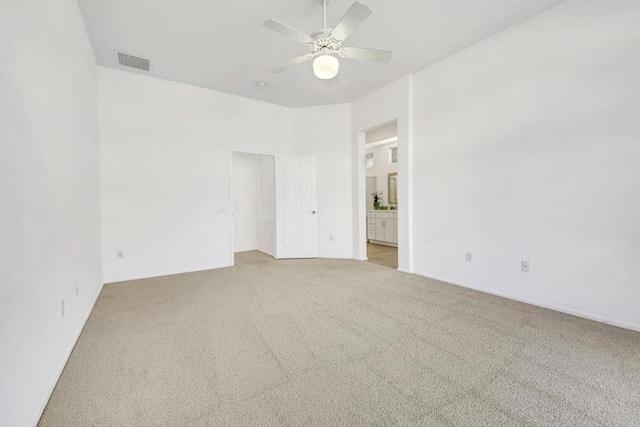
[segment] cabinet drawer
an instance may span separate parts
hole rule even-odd
[[[383,212],[379,211],[377,212],[376,213],[376,217],[377,219],[381,219],[390,220],[394,218],[394,212]]]

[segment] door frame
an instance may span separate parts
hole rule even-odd
[[[385,121],[363,129],[355,129],[355,181],[356,201],[355,210],[356,222],[355,226],[354,259],[366,261],[367,257],[366,176],[365,154],[366,150],[366,133],[397,122],[398,166],[398,173],[399,177],[397,191],[397,196],[400,203],[398,211],[398,270],[409,273],[413,272],[412,252],[412,237],[411,233],[412,227],[411,204],[412,193],[410,160],[411,156],[411,132],[412,124],[410,115],[399,114],[395,117],[391,117]]]

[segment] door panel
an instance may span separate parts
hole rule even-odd
[[[290,178],[284,178],[282,181],[282,203],[284,207],[289,208],[294,208],[294,180]]]
[[[276,156],[276,258],[312,258],[317,257],[317,188],[316,161],[315,157],[301,156]]]
[[[282,221],[283,222],[282,233],[283,235],[282,244],[284,248],[293,248],[295,240],[295,218],[283,218]]]
[[[312,179],[308,177],[300,177],[300,191],[301,197],[300,206],[312,209]]]

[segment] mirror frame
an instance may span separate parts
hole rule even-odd
[[[398,189],[397,182],[397,172],[393,172],[395,173],[389,173],[388,176],[388,201],[387,199],[388,205],[397,205],[397,187]],[[391,187],[392,177],[394,182],[394,188],[395,186],[393,193],[395,197],[392,201],[391,195],[392,197]]]

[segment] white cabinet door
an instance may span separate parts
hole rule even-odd
[[[376,218],[375,236],[375,240],[380,241],[384,239],[385,232],[384,227],[384,219]]]
[[[367,214],[367,238],[370,240],[375,240],[376,236],[376,225],[375,216],[370,215],[372,214]]]
[[[394,241],[394,230],[393,219],[385,219],[384,224],[384,241],[389,243],[393,243]]]
[[[375,213],[375,234],[373,240],[380,241],[378,242],[394,243],[394,221],[393,217],[390,213],[380,212]],[[369,230],[369,236],[371,236],[373,230]]]
[[[394,212],[394,238],[393,242],[397,244],[398,242],[398,217],[397,212]]]
[[[308,156],[276,156],[276,258],[317,258],[317,181],[316,158]]]

